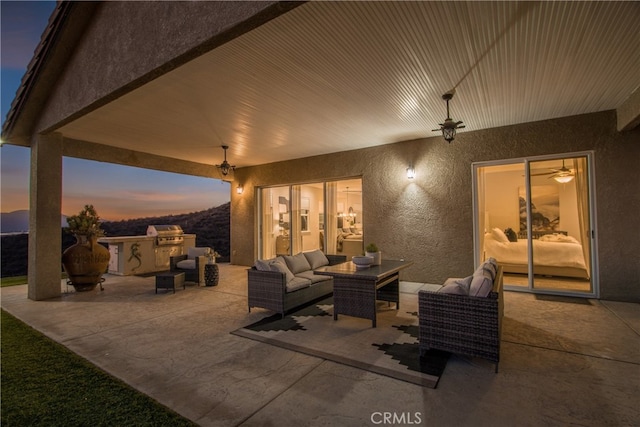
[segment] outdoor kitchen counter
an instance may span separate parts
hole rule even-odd
[[[108,245],[110,256],[108,271],[111,274],[122,275],[130,275],[150,273],[169,270],[169,257],[186,253],[187,249],[195,246],[196,234],[184,234],[183,244],[176,246],[157,246],[155,237],[146,235],[132,236],[125,236],[103,237],[98,239],[98,243],[103,243]]]

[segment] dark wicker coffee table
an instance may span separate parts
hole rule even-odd
[[[314,271],[316,274],[332,276],[334,281],[333,302],[334,320],[338,320],[338,314],[343,314],[372,320],[372,327],[376,328],[376,299],[396,303],[396,309],[399,309],[399,271],[414,264],[408,261],[388,260],[382,260],[381,265],[358,270],[351,261],[331,266],[322,267]]]

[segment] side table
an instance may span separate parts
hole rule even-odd
[[[168,289],[172,290],[175,295],[175,287],[182,285],[185,290],[185,272],[180,272],[171,271],[167,272],[160,273],[155,277],[156,287],[155,292],[157,295],[158,289]]]
[[[213,263],[214,264],[205,264],[205,268],[204,272],[205,276],[205,286],[217,286],[219,279],[219,268],[217,264]]]

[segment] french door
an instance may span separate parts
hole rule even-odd
[[[592,161],[592,152],[587,152],[489,162],[473,164],[474,200],[474,235],[475,259],[477,264],[490,257],[494,257],[503,268],[505,289],[554,294],[589,297],[598,297],[595,255],[595,233],[592,225],[594,212]]]
[[[258,192],[259,232],[258,255],[259,259],[267,259],[282,255],[290,255],[305,251],[319,249],[326,253],[344,255],[349,257],[362,254],[363,248],[362,178],[353,178],[342,180],[259,188]]]

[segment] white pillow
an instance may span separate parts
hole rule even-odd
[[[504,243],[509,243],[509,241],[507,237],[503,231],[501,229],[497,228],[493,228],[492,231],[492,235],[496,241],[498,241]]]

